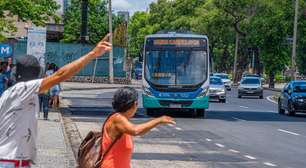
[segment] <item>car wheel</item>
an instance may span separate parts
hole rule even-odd
[[[283,108],[282,110],[282,105],[280,99],[278,102],[278,113],[281,114],[285,114],[285,110]]]
[[[288,105],[288,112],[289,116],[294,116],[295,114],[295,113],[292,102],[289,102]]]
[[[226,103],[226,99],[220,99],[221,104],[222,103]]]
[[[258,97],[261,99],[263,99],[263,95],[262,95]]]
[[[196,109],[196,113],[197,117],[201,118],[205,118],[205,109]]]
[[[242,98],[243,97],[239,94],[238,93],[238,98]]]

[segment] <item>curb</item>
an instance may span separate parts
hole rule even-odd
[[[264,87],[264,90],[268,90],[277,92],[281,92],[282,89],[272,88],[270,88]]]
[[[66,155],[68,159],[68,163],[67,163],[69,168],[76,167],[77,163],[76,164],[76,159],[74,154],[70,143],[69,138],[66,131],[63,118],[61,112],[58,112],[59,117],[61,125],[61,129],[63,134],[65,143],[66,145],[67,151]]]

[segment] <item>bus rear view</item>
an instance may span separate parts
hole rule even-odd
[[[209,99],[207,94],[209,85],[209,54],[208,39],[206,36],[190,34],[166,33],[168,34],[156,34],[147,36],[145,40],[144,52],[143,85],[143,107],[147,109],[147,112],[150,116],[155,110],[162,109],[187,109],[199,117],[205,117],[205,109],[207,109],[209,105]]]

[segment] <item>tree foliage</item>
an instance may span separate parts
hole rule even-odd
[[[290,66],[291,47],[288,43],[287,38],[293,36],[294,1],[290,0],[268,0],[270,1],[262,0],[177,0],[173,1],[165,0],[159,0],[150,5],[148,12],[139,12],[134,15],[130,21],[129,25],[130,49],[130,54],[137,57],[142,51],[144,37],[149,34],[157,32],[161,30],[185,31],[186,32],[190,31],[209,36],[211,55],[213,59],[214,67],[216,71],[232,72],[233,66],[233,59],[235,44],[235,34],[238,33],[240,37],[238,52],[238,68],[240,73],[246,70],[250,64],[251,60],[250,47],[254,50],[259,61],[263,66],[264,72],[269,75],[271,83],[271,87],[273,87],[274,76],[284,70],[286,66]],[[301,73],[306,73],[306,68],[303,66],[306,61],[306,41],[304,37],[306,34],[306,18],[301,9],[306,9],[305,2],[301,2],[300,8],[298,42],[298,61],[299,67]]]
[[[55,1],[51,0],[21,0],[15,1],[5,0],[1,0],[0,3],[0,40],[4,40],[5,38],[3,34],[4,33],[11,33],[16,31],[17,30],[14,24],[15,22],[14,17],[16,17],[20,20],[25,22],[30,21],[34,24],[38,26],[42,26],[51,19],[56,20],[54,21],[59,21],[59,17],[55,14],[56,11],[59,7]]]

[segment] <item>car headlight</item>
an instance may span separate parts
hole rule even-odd
[[[304,103],[305,101],[305,100],[301,98],[297,98],[299,99],[296,99],[297,102]]]

